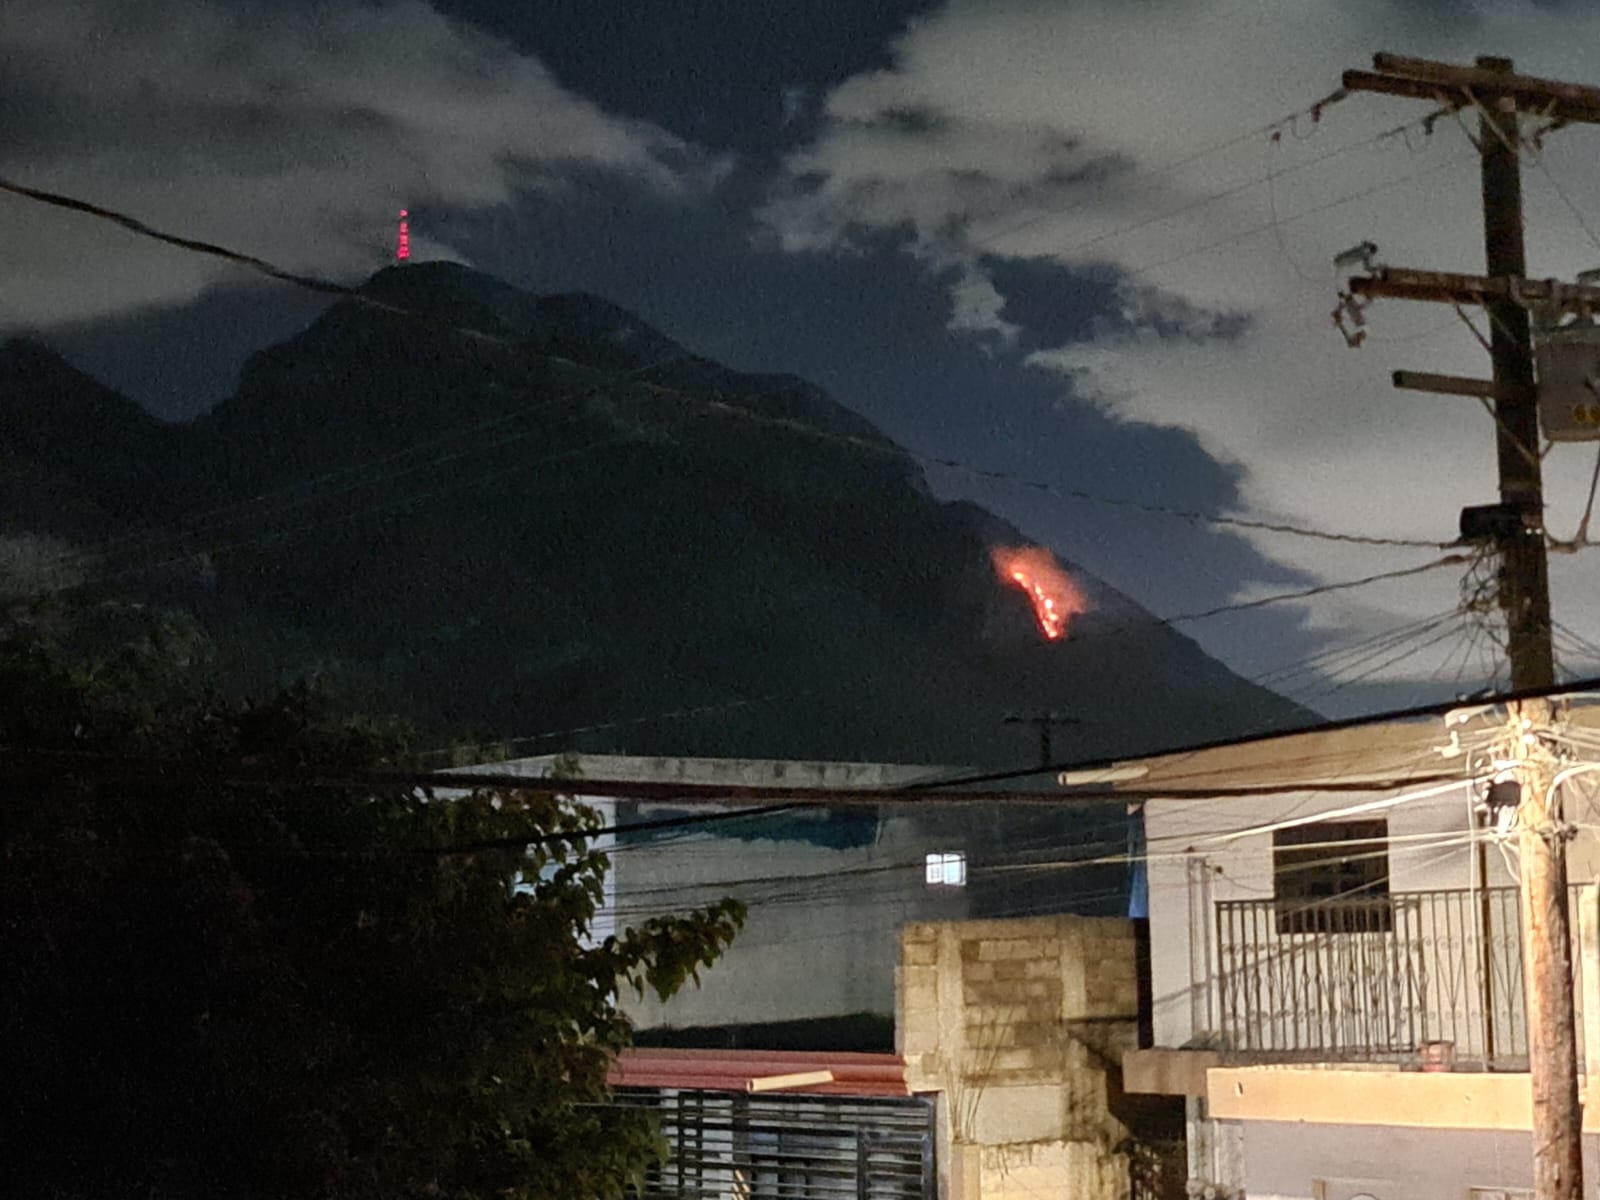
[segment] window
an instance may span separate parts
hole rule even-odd
[[[925,860],[925,882],[931,886],[944,886],[963,887],[966,882],[966,859],[964,851],[927,853]]]
[[[1393,917],[1388,885],[1387,822],[1383,819],[1315,823],[1276,831],[1274,835],[1274,865],[1276,924],[1279,933],[1354,933],[1385,932],[1392,928]]]

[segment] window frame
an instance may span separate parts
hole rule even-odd
[[[1273,891],[1276,930],[1279,935],[1389,933],[1393,928],[1393,906],[1390,894],[1388,824],[1385,818],[1356,818],[1296,825],[1274,830],[1272,847]],[[1348,852],[1335,851],[1328,843],[1348,843]]]
[[[924,880],[926,886],[942,888],[965,888],[967,881],[967,859],[965,850],[949,851],[929,851],[925,853]]]

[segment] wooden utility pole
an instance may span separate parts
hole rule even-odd
[[[1484,305],[1490,319],[1491,381],[1396,373],[1396,385],[1492,397],[1497,433],[1500,512],[1493,536],[1500,554],[1499,598],[1507,623],[1512,687],[1518,691],[1552,687],[1554,677],[1536,390],[1528,302],[1544,302],[1555,308],[1593,304],[1600,290],[1529,284],[1525,277],[1520,168],[1520,112],[1557,122],[1600,122],[1600,89],[1517,75],[1509,59],[1482,57],[1471,67],[1379,54],[1373,72],[1347,71],[1344,87],[1431,100],[1453,109],[1477,109],[1487,275],[1477,278],[1432,272],[1377,270],[1371,278],[1351,280],[1352,294]],[[1552,758],[1539,734],[1552,718],[1547,700],[1513,707],[1509,755],[1517,764],[1521,913],[1529,1036],[1535,1197],[1539,1200],[1578,1200],[1582,1193],[1582,1115],[1579,1096],[1564,826],[1555,807]]]
[[[1543,514],[1542,465],[1539,455],[1539,426],[1529,311],[1510,294],[1485,302],[1490,324],[1492,376],[1497,392],[1493,402],[1497,429],[1498,473],[1501,502],[1531,521],[1531,526],[1501,540],[1501,601],[1508,624],[1508,650],[1513,691],[1547,688],[1555,684]],[[1521,138],[1515,97],[1492,97],[1480,103],[1479,141],[1487,276],[1520,280],[1526,276],[1519,152]],[[1509,74],[1513,65],[1508,59],[1478,59],[1479,67]]]

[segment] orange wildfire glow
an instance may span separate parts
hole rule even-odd
[[[1051,552],[1043,547],[995,547],[990,554],[996,571],[1002,580],[1018,587],[1028,596],[1033,606],[1040,631],[1047,640],[1058,640],[1066,634],[1071,617],[1088,611],[1088,603],[1080,589],[1060,566]]]

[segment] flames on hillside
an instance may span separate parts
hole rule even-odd
[[[997,574],[1002,581],[1022,590],[1032,604],[1040,633],[1047,640],[1054,641],[1064,637],[1074,616],[1088,611],[1089,605],[1082,591],[1060,565],[1051,551],[1039,546],[993,547],[991,558]]]

